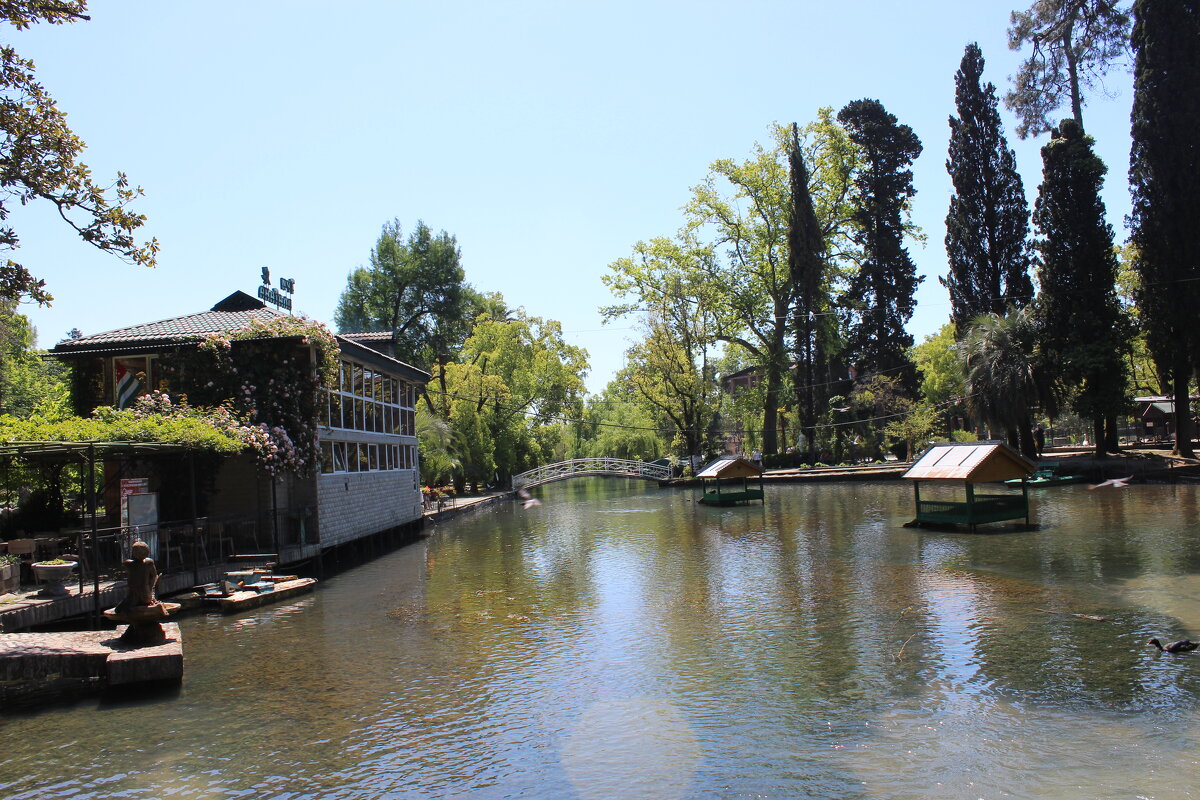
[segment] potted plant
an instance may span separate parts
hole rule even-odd
[[[4,594],[17,591],[20,584],[20,556],[5,553],[0,555],[0,594]]]
[[[32,563],[32,568],[36,578],[47,583],[39,592],[40,596],[52,597],[70,595],[69,590],[63,585],[77,565],[76,561],[68,561],[56,558],[45,561]]]

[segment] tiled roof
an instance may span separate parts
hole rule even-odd
[[[376,331],[374,332],[360,332],[340,333],[339,336],[355,341],[392,341],[394,337],[393,333],[389,331]]]
[[[213,310],[117,329],[76,339],[65,340],[57,344],[52,351],[59,353],[69,353],[73,351],[115,347],[123,345],[133,346],[193,341],[211,334],[234,330],[247,326],[254,319],[268,321],[284,314],[256,301],[258,307],[235,311]],[[221,307],[231,298],[227,298],[213,308]]]

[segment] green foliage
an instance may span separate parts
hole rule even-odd
[[[877,100],[857,100],[841,110],[837,117],[861,152],[862,167],[854,175],[857,208],[853,217],[862,255],[858,271],[851,279],[841,305],[847,321],[846,343],[848,356],[862,370],[897,375],[909,391],[916,393],[916,372],[907,354],[914,341],[904,328],[915,310],[915,291],[922,279],[916,275],[916,267],[903,243],[905,234],[904,213],[916,191],[913,186],[911,164],[923,152],[919,139],[907,125],[901,125]]]
[[[667,451],[667,444],[660,435],[658,421],[654,412],[638,399],[636,394],[618,377],[609,384],[601,395],[590,397],[581,423],[576,426],[576,440],[568,455],[573,458],[600,457],[607,456],[635,460],[653,460],[663,457]]]
[[[786,347],[788,324],[797,289],[787,250],[788,218],[791,201],[788,155],[791,148],[790,131],[775,125],[771,148],[755,143],[751,157],[743,162],[723,158],[713,162],[705,179],[692,189],[692,199],[685,208],[689,234],[710,233],[713,239],[713,270],[704,276],[709,286],[716,338],[744,349],[761,369],[765,386],[762,427],[764,453],[777,452],[776,417],[789,358]]]
[[[1118,265],[1116,284],[1118,296],[1122,310],[1131,327],[1127,351],[1129,379],[1133,396],[1165,395],[1171,392],[1169,366],[1155,362],[1150,350],[1145,320],[1136,299],[1141,295],[1140,267],[1137,262],[1140,253],[1134,244],[1128,242],[1115,248]]]
[[[962,364],[957,353],[953,323],[946,323],[935,333],[929,335],[913,349],[913,356],[922,376],[920,391],[926,403],[936,406],[945,405],[964,395]]]
[[[1126,404],[1125,362],[1122,356],[1128,336],[1115,291],[1117,262],[1111,226],[1105,221],[1105,209],[1100,193],[1106,168],[1092,150],[1092,141],[1073,120],[1064,120],[1042,151],[1045,171],[1033,217],[1039,236],[1034,246],[1040,255],[1039,281],[1040,353],[1046,364],[1052,367],[1058,380],[1071,389],[1074,411],[1085,417],[1099,419],[1122,412]]]
[[[828,246],[818,217],[811,188],[812,181],[801,145],[797,126],[793,123],[791,130],[792,136],[788,150],[789,168],[788,251],[790,276],[795,288],[793,336],[796,366],[793,376],[793,390],[797,406],[798,425],[808,445],[810,458],[814,456],[818,410],[828,396],[829,382],[820,379],[828,373],[828,358],[835,335],[829,331],[837,319],[831,312]],[[843,185],[848,186],[848,175],[843,178]],[[824,109],[824,120],[828,120],[828,109]],[[842,130],[831,124],[830,129]]]
[[[1103,77],[1110,65],[1124,56],[1128,47],[1129,15],[1112,0],[1036,0],[1026,12],[1012,12],[1008,33],[1010,50],[1020,50],[1028,44],[1031,51],[1013,78],[1014,88],[1003,98],[1007,107],[1017,113],[1021,121],[1015,131],[1021,139],[1051,131],[1055,125],[1049,116],[1067,100],[1076,124],[1083,130],[1082,108],[1084,104],[1083,88],[1091,88]]]
[[[478,298],[465,283],[460,252],[455,237],[443,231],[435,235],[421,220],[405,241],[398,219],[385,224],[369,258],[369,265],[352,271],[335,310],[334,319],[339,331],[389,331],[395,333],[397,349],[415,364],[427,368],[437,361],[452,358],[469,332],[474,315],[479,309],[473,302]]]
[[[58,360],[43,359],[33,349],[35,334],[28,318],[16,311],[17,301],[0,299],[0,412],[23,418],[35,414],[46,416],[64,416],[69,414],[68,367]]]
[[[1133,6],[1134,22],[1131,39],[1135,55],[1129,179],[1133,198],[1131,220],[1141,282],[1137,303],[1152,355],[1171,377],[1177,420],[1177,449],[1186,456],[1192,453],[1188,383],[1200,360],[1200,326],[1195,325],[1195,313],[1200,304],[1200,186],[1200,155],[1195,144],[1200,122],[1200,12],[1198,0],[1137,0]]]
[[[305,475],[319,463],[316,421],[324,396],[321,390],[336,385],[339,363],[339,347],[335,337],[325,326],[303,317],[279,316],[268,321],[254,320],[244,328],[205,337],[192,355],[179,357],[171,389],[206,406],[226,406],[237,416],[248,421],[268,443],[257,451],[260,466],[270,474],[287,471]]]
[[[908,458],[922,451],[931,438],[941,427],[940,413],[937,408],[927,405],[921,405],[915,407],[899,418],[887,423],[884,429],[886,435],[904,442]]]
[[[113,442],[172,443],[196,450],[230,454],[240,452],[248,448],[261,449],[261,440],[246,423],[224,408],[198,409],[183,403],[172,403],[164,393],[155,392],[139,398],[133,407],[120,410],[106,406],[98,407],[93,416],[56,419],[34,418],[18,419],[9,415],[0,416],[0,440],[6,443],[39,441],[56,442]]]
[[[577,418],[582,413],[583,377],[587,371],[587,352],[564,342],[560,323],[529,316],[519,310],[499,319],[495,315],[481,314],[463,346],[459,361],[437,366],[434,384],[445,389],[431,390],[431,407],[448,423],[451,433],[450,450],[463,478],[471,482],[491,483],[497,472],[510,475],[546,461],[565,446],[560,443],[562,417]]]
[[[1031,309],[1025,308],[1004,317],[994,314],[981,315],[968,330],[959,347],[960,356],[963,360],[969,408],[995,430],[1004,432],[1010,440],[1019,440],[1021,450],[1026,456],[1035,457],[1030,428],[1030,408],[1038,390],[1034,366],[1037,329],[1036,319]]]
[[[712,278],[717,263],[711,248],[701,245],[686,232],[673,240],[661,238],[635,245],[635,257],[620,259],[609,266],[611,272],[602,279],[619,298],[633,301],[601,310],[609,319],[638,310],[643,313],[644,338],[627,351],[627,367],[620,375],[635,397],[674,431],[683,455],[702,454],[709,448],[710,429],[719,411],[721,396],[715,380],[714,348],[723,326],[719,316],[729,313]]]
[[[123,172],[106,188],[95,183],[88,167],[79,160],[85,145],[67,126],[66,115],[36,79],[33,61],[20,57],[11,46],[0,46],[0,161],[5,165],[0,178],[0,221],[8,218],[12,205],[25,205],[40,198],[55,206],[61,218],[88,244],[115,254],[129,263],[154,267],[158,249],[157,239],[138,245],[133,236],[146,219],[127,208],[143,191],[131,187]],[[85,0],[49,2],[42,0],[7,0],[0,5],[0,18],[21,30],[38,21],[60,24],[87,18]],[[0,297],[13,300],[26,297],[46,305],[53,299],[43,283],[21,264],[8,258],[0,267]],[[20,238],[12,226],[0,223],[0,250],[16,250]]]
[[[950,274],[939,279],[949,292],[957,336],[961,339],[976,316],[986,313],[1005,314],[1010,306],[1022,307],[1032,300],[1033,288],[1028,274],[1029,258],[1026,240],[1028,229],[1028,209],[1014,155],[1003,134],[993,83],[982,84],[984,59],[977,44],[968,45],[954,80],[957,117],[950,117],[951,134],[947,166],[954,188],[946,220],[947,231],[945,239]]]
[[[439,484],[450,482],[461,464],[453,454],[452,441],[452,433],[448,422],[422,406],[416,409],[416,431],[420,452],[422,476],[426,483]]]

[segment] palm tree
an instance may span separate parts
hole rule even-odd
[[[1029,458],[1037,458],[1030,427],[1030,400],[1037,397],[1037,384],[1034,366],[1034,345],[1036,334],[1036,322],[1032,310],[1027,308],[1011,311],[1006,317],[992,312],[974,318],[966,335],[958,345],[960,358],[963,364],[968,405],[983,422],[996,430],[1003,430],[1009,443]]]
[[[461,466],[460,461],[453,455],[452,446],[453,436],[449,425],[444,419],[420,406],[416,412],[416,432],[419,444],[422,474],[422,479],[426,485],[436,485],[450,480],[455,470]]]

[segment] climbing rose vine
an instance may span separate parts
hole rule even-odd
[[[205,337],[199,347],[200,364],[190,371],[193,396],[202,396],[207,404],[224,406],[243,423],[243,433],[262,467],[271,474],[283,472],[308,473],[318,462],[319,450],[316,422],[320,406],[325,400],[322,389],[336,385],[339,349],[335,336],[323,325],[303,317],[286,316],[265,321],[255,320],[245,327]]]

